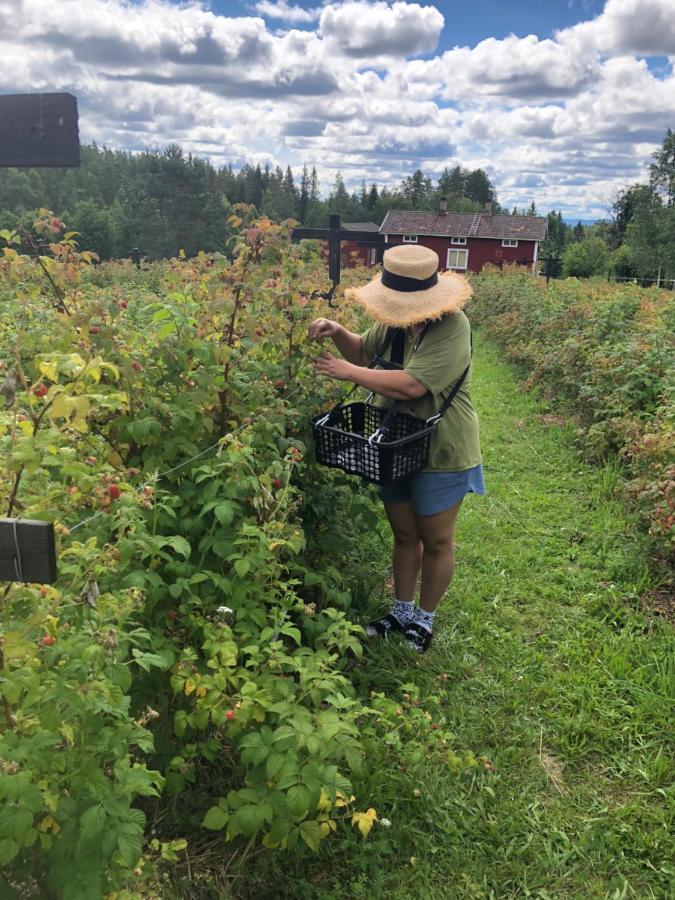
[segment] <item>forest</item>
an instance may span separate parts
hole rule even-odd
[[[346,222],[382,222],[389,209],[436,209],[441,196],[447,199],[449,212],[478,212],[491,202],[496,213],[539,215],[536,196],[526,209],[507,209],[499,205],[496,188],[483,168],[471,170],[460,165],[445,169],[436,180],[418,168],[394,187],[362,183],[360,190],[349,192],[339,171],[325,197],[315,166],[304,165],[298,181],[291,168],[246,164],[236,172],[231,164],[217,170],[209,161],[185,153],[177,144],[135,154],[94,145],[81,147],[82,166],[76,170],[0,169],[0,228],[28,228],[38,208],[48,208],[80,234],[80,244],[104,259],[128,257],[137,247],[148,260],[170,258],[182,251],[190,258],[200,251],[223,251],[233,231],[227,223],[234,204],[246,203],[274,222],[292,219],[314,228],[326,224],[329,213],[340,213]],[[570,225],[560,210],[548,211],[548,237],[539,254],[560,259],[559,275],[581,277],[604,276],[613,280],[633,280],[673,287],[675,275],[675,135],[669,127],[660,148],[652,155],[647,182],[624,186],[613,199],[606,218],[591,225]]]

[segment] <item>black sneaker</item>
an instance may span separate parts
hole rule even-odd
[[[388,637],[389,633],[393,631],[398,633],[402,632],[404,627],[398,619],[393,614],[389,613],[381,618],[373,621],[369,623],[365,626],[365,630],[368,637],[375,637],[384,638]]]
[[[432,640],[432,633],[421,625],[411,621],[402,631],[408,645],[414,651],[420,653],[426,652]]]

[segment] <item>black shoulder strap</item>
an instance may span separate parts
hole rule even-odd
[[[370,368],[378,365],[382,368],[387,369],[399,369],[403,367],[405,348],[405,328],[392,326],[388,328],[385,337],[383,344],[370,363]],[[431,324],[429,321],[425,326],[420,335],[417,345],[418,350]],[[391,349],[390,360],[385,360],[384,355],[391,344]]]
[[[404,329],[392,326],[387,328],[384,340],[379,350],[373,357],[368,367],[373,369],[376,365],[386,369],[397,368],[401,368],[403,361],[405,342],[405,333]],[[392,350],[390,360],[385,360],[384,356],[391,344]]]

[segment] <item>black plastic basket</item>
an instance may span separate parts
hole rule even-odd
[[[395,410],[380,407],[366,401],[343,404],[336,407],[330,412],[314,419],[312,424],[317,462],[328,467],[337,468],[381,486],[387,486],[426,467],[431,439],[437,417],[426,420]]]

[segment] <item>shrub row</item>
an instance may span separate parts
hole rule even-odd
[[[658,557],[672,564],[675,536],[675,296],[670,292],[633,286],[612,286],[599,282],[568,279],[548,284],[516,268],[499,271],[489,266],[472,279],[475,291],[470,316],[504,348],[506,358],[527,370],[526,388],[538,387],[565,415],[572,415],[587,456],[596,461],[619,459],[624,477],[621,489],[638,511]]]
[[[376,518],[367,497],[338,475],[314,466],[308,453],[310,415],[330,403],[336,388],[313,375],[306,323],[324,309],[312,293],[325,287],[325,268],[314,245],[290,245],[288,231],[241,208],[228,224],[236,233],[226,254],[157,264],[142,274],[123,262],[97,266],[60,222],[44,210],[36,223],[35,259],[16,252],[17,236],[4,231],[0,270],[0,380],[5,401],[0,412],[1,514],[57,521],[59,578],[52,586],[10,585],[4,591],[0,624],[0,867],[5,890],[71,899],[154,894],[158,870],[215,830],[245,847],[316,850],[337,831],[367,835],[378,816],[369,798],[380,777],[376,752],[383,734],[396,735],[403,715],[395,703],[357,691],[347,671],[361,653],[360,631],[346,614],[378,581],[370,551]],[[444,766],[471,764],[422,710],[406,751]]]

